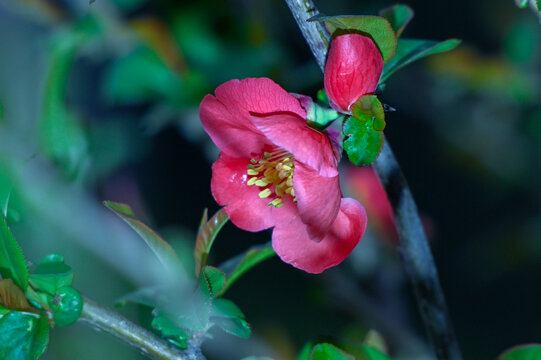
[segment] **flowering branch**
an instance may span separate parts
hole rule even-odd
[[[112,335],[117,337],[128,344],[138,349],[150,358],[158,360],[205,360],[198,346],[191,349],[188,343],[188,350],[183,351],[168,343],[151,332],[133,323],[116,312],[100,306],[93,301],[85,298],[83,310],[80,320],[89,324]]]
[[[418,213],[416,205],[406,180],[396,160],[389,144],[385,141],[383,149],[374,166],[386,191],[394,212],[397,228],[400,238],[399,254],[413,285],[424,324],[438,359],[443,360],[458,360],[462,358],[451,323],[442,289],[440,285],[436,268]],[[330,40],[329,34],[320,22],[306,22],[309,18],[319,13],[312,0],[285,0],[290,9],[320,68],[324,69],[326,54]]]

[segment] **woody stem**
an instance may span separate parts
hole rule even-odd
[[[447,308],[445,298],[438,277],[437,271],[418,212],[417,207],[405,178],[388,142],[385,140],[383,150],[374,164],[376,170],[386,191],[392,206],[400,239],[399,254],[408,275],[413,286],[420,312],[430,341],[439,360],[461,360],[462,356],[456,340]],[[321,22],[307,22],[308,19],[319,13],[312,0],[285,0],[295,19],[319,66],[323,71],[325,62],[330,36]]]

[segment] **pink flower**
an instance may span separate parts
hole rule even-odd
[[[324,79],[324,83],[325,89],[333,107],[337,110],[346,113],[350,113],[350,108],[361,96],[372,93],[375,91],[383,69],[383,59],[381,54],[374,43],[370,38],[357,34],[345,34],[337,37],[332,41],[325,66]]]
[[[306,113],[296,98],[288,93],[270,79],[262,78],[250,78],[242,80],[232,80],[219,86],[215,92],[216,96],[207,95],[200,104],[200,117],[204,128],[221,151],[219,158],[212,166],[211,191],[218,204],[223,205],[233,224],[242,229],[255,232],[274,227],[272,238],[273,248],[283,261],[308,272],[318,273],[341,262],[354,248],[360,240],[366,228],[366,213],[361,204],[355,200],[341,197],[337,166],[340,150],[331,142],[326,134],[308,126],[306,122]]]

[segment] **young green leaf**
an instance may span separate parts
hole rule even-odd
[[[149,227],[136,218],[132,210],[128,205],[105,200],[104,204],[126,222],[132,229],[136,231],[151,249],[166,269],[172,273],[170,274],[184,275],[185,273],[184,269],[177,255],[168,243]]]
[[[362,345],[361,347],[362,355],[361,360],[393,360],[385,354],[379,350],[367,345]]]
[[[451,39],[441,42],[429,40],[405,39],[399,39],[394,58],[384,65],[383,73],[380,79],[380,84],[385,82],[392,74],[401,68],[415,61],[427,56],[448,51],[453,49],[460,44],[460,40],[455,39]]]
[[[326,27],[333,37],[347,33],[358,33],[371,38],[381,53],[383,58],[384,63],[388,62],[394,55],[397,44],[397,37],[391,25],[387,19],[377,16],[348,16],[340,15],[338,16],[320,16],[312,17],[309,21],[323,21]]]
[[[196,277],[199,277],[201,270],[206,264],[212,245],[217,235],[221,229],[229,219],[227,215],[223,209],[221,209],[207,222],[207,210],[205,210],[199,229],[194,250],[195,270]]]
[[[214,298],[218,295],[225,285],[226,281],[226,277],[225,273],[221,270],[217,268],[209,266],[205,266],[202,270],[201,277],[201,284],[202,290],[205,295],[208,290],[209,295]]]
[[[333,345],[326,343],[317,344],[313,349],[311,356],[311,360],[356,360],[352,355],[346,353]]]
[[[213,303],[212,316],[220,317],[235,318],[240,318],[244,320],[245,316],[235,303],[229,300],[221,298],[216,298]]]
[[[34,308],[29,304],[25,295],[21,289],[13,283],[12,279],[2,279],[0,282],[0,305],[6,309],[29,312],[40,313],[40,311]]]
[[[63,255],[57,254],[50,254],[41,260],[41,261],[29,278],[30,283],[33,287],[50,295],[54,296],[57,290],[63,287],[71,285],[74,277],[71,267],[64,263]]]
[[[250,326],[244,319],[238,318],[213,318],[213,322],[219,327],[226,332],[239,337],[244,338],[249,338],[251,334]]]
[[[165,337],[169,340],[173,340],[173,343],[179,347],[185,349],[187,346],[186,341],[189,339],[190,335],[186,330],[180,328],[171,320],[166,316],[162,315],[154,318],[151,323],[152,327],[161,333]]]
[[[237,256],[227,261],[219,267],[227,274],[225,286],[221,290],[218,296],[223,295],[232,284],[246,272],[254,266],[276,254],[275,253],[269,241],[267,244],[254,246],[249,249],[244,253]]]
[[[375,95],[365,95],[358,100],[352,107],[353,116],[346,120],[343,130],[346,137],[344,144],[344,149],[347,153],[351,162],[358,166],[363,166],[370,165],[378,156],[382,148],[384,139],[383,132],[385,125],[384,112],[383,107]]]
[[[28,272],[23,253],[10,230],[7,224],[5,217],[0,216],[0,275],[5,279],[12,279],[13,281],[21,290],[25,291],[28,285]]]
[[[19,360],[37,360],[44,352],[48,342],[49,326],[45,313],[40,317],[32,314],[15,311],[11,311],[0,318],[0,359]]]
[[[388,20],[396,34],[397,38],[400,37],[407,24],[410,22],[414,15],[413,10],[409,6],[401,4],[396,4],[396,5],[380,10],[380,15]]]
[[[527,345],[520,345],[512,348],[506,351],[498,357],[498,360],[536,360],[541,359],[541,344],[529,344]]]

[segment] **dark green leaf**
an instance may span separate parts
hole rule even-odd
[[[397,43],[397,39],[392,27],[388,20],[382,17],[376,16],[348,16],[340,15],[338,16],[317,16],[310,19],[312,21],[323,21],[328,30],[334,37],[346,33],[354,32],[371,38],[374,42],[381,53],[385,64],[394,56]]]
[[[460,44],[460,40],[455,39],[451,39],[441,42],[429,40],[405,39],[399,39],[394,58],[384,65],[383,73],[380,79],[380,83],[384,83],[389,77],[392,74],[401,68],[415,61],[427,56],[448,51],[451,50]]]
[[[354,116],[350,117],[344,124],[344,134],[346,138],[344,142],[344,148],[348,155],[351,162],[358,166],[370,165],[377,157],[382,149],[384,138],[382,131],[385,125],[383,107],[374,95],[362,96],[353,107],[353,112]]]
[[[220,328],[226,332],[239,337],[244,338],[249,338],[251,334],[251,330],[249,325],[244,319],[236,318],[213,318],[213,320]]]
[[[108,208],[114,212],[136,231],[151,249],[158,258],[165,268],[171,272],[171,274],[184,275],[185,273],[181,263],[178,257],[171,246],[155,232],[146,225],[137,219],[129,206],[124,204],[108,201],[103,202]]]
[[[223,295],[232,284],[246,272],[253,267],[263,261],[276,254],[275,253],[270,243],[266,243],[268,244],[253,246],[244,253],[237,256],[229,260],[219,267],[227,274],[227,280],[225,285],[218,295],[219,296]]]
[[[49,305],[53,312],[53,319],[56,325],[61,326],[67,326],[75,323],[82,313],[83,304],[83,300],[79,292],[70,286],[66,286],[57,290],[55,296],[49,298]]]
[[[323,344],[318,344],[313,348],[311,356],[311,360],[356,360],[353,356],[346,353],[341,350],[333,345],[326,343],[321,343]]]
[[[0,275],[5,279],[12,279],[15,284],[24,291],[25,291],[28,285],[28,272],[23,253],[11,232],[4,217],[0,215]]]
[[[498,360],[537,360],[541,359],[541,344],[529,344],[527,345],[522,345],[514,347],[508,350],[498,357]]]
[[[48,340],[49,325],[45,313],[40,317],[34,314],[25,313],[16,311],[11,311],[0,318],[0,359],[19,360],[36,360],[42,355],[46,348]]]
[[[221,209],[207,222],[207,210],[205,210],[199,229],[194,250],[195,268],[196,278],[200,275],[201,269],[205,266],[213,243],[217,235],[221,229],[229,219],[227,215],[223,209]]]
[[[410,22],[414,15],[413,11],[408,5],[398,4],[393,6],[386,8],[380,11],[380,15],[388,20],[396,34],[397,38],[400,37],[406,25]]]
[[[0,282],[0,305],[7,309],[14,310],[22,311],[39,313],[38,310],[30,306],[25,295],[21,289],[13,283],[12,279],[2,279]]]
[[[245,316],[235,303],[229,300],[221,298],[216,298],[213,302],[212,316],[220,317],[235,318],[240,318],[244,320]]]
[[[174,322],[164,315],[156,317],[152,320],[152,327],[157,330],[165,337],[174,340],[176,345],[182,348],[186,349],[186,340],[191,336],[188,332],[183,329],[179,328]]]
[[[201,277],[200,276],[201,286],[205,295],[207,291],[211,297],[216,297],[223,288],[226,282],[226,277],[225,273],[221,270],[217,268],[209,266],[205,266],[202,270]]]
[[[55,295],[56,291],[61,288],[72,284],[73,278],[73,272],[70,266],[64,263],[63,255],[57,254],[50,254],[41,260],[41,261],[34,271],[34,272],[29,278],[31,285],[41,291],[46,292],[51,295]]]

